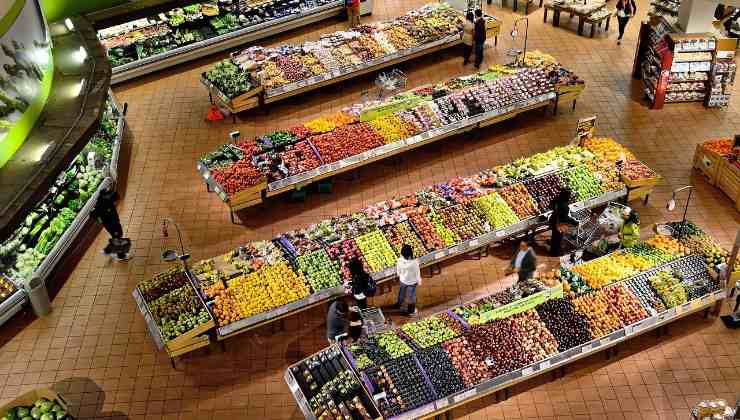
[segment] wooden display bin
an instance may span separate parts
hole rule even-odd
[[[695,169],[699,169],[706,177],[709,184],[714,185],[716,184],[720,165],[724,158],[715,152],[705,149],[701,143],[696,148],[693,165]]]
[[[0,408],[0,417],[5,417],[10,409],[19,406],[32,406],[36,400],[43,398],[54,401],[67,411],[68,411],[67,403],[61,395],[49,388],[39,388],[23,394]]]
[[[726,159],[722,159],[718,172],[717,179],[717,187],[721,190],[732,200],[737,204],[740,198],[740,169]]]
[[[646,200],[648,196],[652,193],[654,185],[645,186],[634,188],[629,188],[628,193],[627,199],[629,203],[636,200],[644,199]]]
[[[267,180],[263,178],[261,182],[244,190],[238,192],[230,196],[229,205],[233,211],[241,210],[241,209],[259,204],[263,201],[263,193],[267,188]]]
[[[622,182],[630,189],[633,189],[643,187],[652,187],[656,185],[661,179],[660,175],[652,178],[646,178],[642,179],[632,180],[622,175],[621,178]]]

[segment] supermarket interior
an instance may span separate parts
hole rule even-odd
[[[740,419],[740,103],[734,84],[740,25],[740,1],[700,0],[7,0],[0,2],[0,413],[1,420],[140,419],[580,419]]]

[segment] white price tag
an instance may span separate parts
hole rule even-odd
[[[607,337],[602,338],[600,341],[600,345],[603,345],[601,346],[608,344],[611,340],[611,338],[607,336]]]
[[[683,305],[680,305],[675,307],[675,311],[676,315],[679,315],[683,313],[684,311]]]
[[[203,177],[206,181],[210,179],[210,172],[205,172],[203,175]]]
[[[446,253],[444,252],[438,252],[434,254],[434,259],[440,259],[446,256]]]
[[[448,406],[449,405],[449,401],[446,397],[445,399],[440,400],[435,403],[435,408],[438,410],[442,409]]]
[[[505,232],[504,230],[500,230],[495,232],[495,236],[498,238],[505,236]]]
[[[541,362],[539,366],[539,369],[542,370],[549,368],[551,366],[551,362],[548,360]]]
[[[450,248],[449,249],[449,253],[452,254],[458,252],[459,246],[454,246]]]
[[[476,389],[471,389],[459,395],[458,395],[453,399],[455,403],[465,400],[472,397],[476,395]]]
[[[476,247],[477,247],[479,243],[480,242],[476,239],[469,241],[469,245],[471,248]]]
[[[533,368],[531,367],[527,367],[522,370],[522,376],[528,376],[532,374],[533,372]]]
[[[587,353],[592,350],[590,349],[592,348],[591,344],[587,344],[589,345],[584,345],[581,350],[581,353]]]
[[[634,334],[634,327],[632,326],[627,326],[624,328],[625,334],[626,336],[630,336]]]

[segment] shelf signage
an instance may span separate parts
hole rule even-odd
[[[492,310],[481,313],[480,318],[482,325],[496,319],[502,319],[531,309],[553,298],[559,297],[563,297],[563,288],[562,283],[556,287],[533,294],[527,297],[499,307]]]

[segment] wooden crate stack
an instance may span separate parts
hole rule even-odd
[[[725,193],[736,205],[736,209],[740,210],[740,169],[732,162],[714,151],[704,148],[703,144],[699,144],[696,148],[693,166],[701,172],[706,178],[708,183],[717,187]]]

